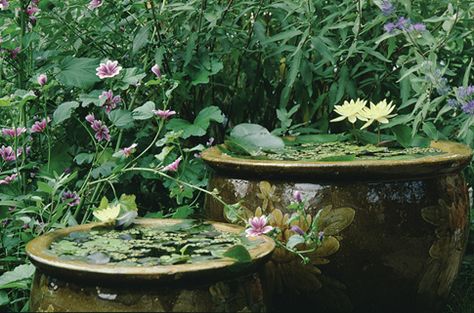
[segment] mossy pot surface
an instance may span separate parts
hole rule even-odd
[[[271,259],[264,267],[262,279],[264,289],[272,299],[270,311],[307,310],[326,313],[418,312],[438,312],[443,305],[458,271],[467,242],[469,227],[469,195],[462,171],[472,158],[472,151],[464,145],[451,142],[433,142],[432,147],[441,150],[442,154],[405,160],[335,161],[329,162],[252,160],[227,156],[215,146],[202,153],[203,158],[214,170],[208,186],[209,190],[218,189],[223,200],[228,203],[242,202],[244,209],[242,213],[251,216],[259,206],[264,214],[269,215],[274,227],[284,223],[293,213],[286,208],[293,200],[293,191],[300,191],[306,201],[307,212],[314,218],[319,212],[325,239],[322,248],[310,255],[310,264],[304,265],[297,259],[277,248]],[[225,221],[222,205],[209,196],[205,203],[206,219]]]
[[[53,242],[74,232],[87,232],[101,224],[92,223],[59,230],[45,234],[29,242],[26,249],[29,258],[37,268],[31,293],[30,308],[34,311],[129,311],[152,312],[181,311],[236,311],[240,310],[261,311],[266,310],[259,278],[255,273],[268,260],[274,248],[273,240],[264,236],[259,237],[260,243],[248,249],[251,257],[251,262],[240,263],[230,258],[224,258],[187,264],[147,266],[131,266],[115,264],[91,264],[76,260],[65,260],[53,255],[49,249]],[[184,221],[173,219],[141,219],[136,222],[137,227],[153,227],[165,225],[175,225]],[[217,231],[239,234],[243,231],[242,227],[223,223],[211,223]],[[248,290],[253,290],[252,294],[248,295]]]

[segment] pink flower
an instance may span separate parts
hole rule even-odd
[[[40,1],[41,0],[32,0],[31,2],[36,5],[38,5]]]
[[[110,141],[111,137],[110,136],[110,132],[108,128],[102,121],[98,120],[96,120],[93,114],[90,114],[86,116],[86,120],[90,123],[91,128],[95,131],[95,137],[99,142],[103,140]]]
[[[33,5],[34,6],[28,6],[26,10],[26,14],[30,16],[31,16],[40,11],[38,7]]]
[[[88,114],[85,119],[86,119],[87,122],[92,123],[95,121],[95,117],[93,113],[89,114]]]
[[[91,0],[88,6],[89,9],[92,10],[97,8],[101,6],[102,6],[103,2],[102,0]]]
[[[31,128],[31,133],[42,133],[46,128],[48,121],[45,119],[40,120],[42,121],[36,121],[32,127]]]
[[[11,137],[13,138],[19,136],[24,133],[26,132],[26,128],[22,127],[17,127],[19,128],[3,128],[2,130],[2,134],[6,137]]]
[[[162,75],[161,74],[160,68],[158,64],[155,64],[151,69],[151,71],[155,74],[158,79],[160,79]]]
[[[170,164],[166,166],[161,170],[163,171],[167,171],[176,172],[178,169],[179,165],[181,161],[181,155],[180,157]]]
[[[121,97],[119,96],[114,96],[112,90],[108,90],[110,91],[104,91],[99,97],[99,99],[105,99],[105,101],[103,105],[105,107],[105,111],[108,113],[109,113],[118,106],[116,105],[119,104],[121,101]]]
[[[10,50],[10,57],[13,59],[15,59],[21,51],[21,49],[22,48],[18,47],[17,48]]]
[[[176,114],[176,111],[168,110],[153,110],[152,112],[157,116],[158,116],[163,119],[167,119],[172,116]]]
[[[47,83],[48,79],[46,74],[40,74],[37,79],[37,81],[40,86],[44,86]]]
[[[1,181],[0,179],[0,185],[7,185],[13,182],[17,178],[18,174],[12,174],[12,175],[4,177]]]
[[[71,207],[76,206],[80,204],[80,198],[76,193],[68,191],[62,193],[62,200],[65,201],[71,200],[70,201],[72,202],[68,202],[67,205]]]
[[[261,215],[263,216],[257,217],[249,218],[248,222],[250,227],[245,230],[246,234],[247,237],[254,236],[254,237],[262,235],[267,233],[274,229],[273,228],[272,226],[266,225],[267,223],[267,219],[265,215]]]
[[[121,149],[121,151],[124,157],[126,158],[130,156],[135,150],[135,149],[137,146],[136,142],[135,144],[134,142],[131,146]]]
[[[111,61],[109,60],[105,62],[107,63],[101,63],[98,68],[96,68],[97,73],[96,74],[100,79],[109,78],[113,77],[119,74],[122,69],[122,67],[118,65],[118,61]]]
[[[5,10],[9,7],[9,2],[6,0],[0,0],[0,9]]]
[[[8,162],[13,161],[15,161],[17,157],[21,155],[21,151],[22,150],[18,149],[16,154],[14,150],[11,146],[4,147],[6,146],[1,145],[3,146],[0,149],[0,155],[3,159],[3,160]]]

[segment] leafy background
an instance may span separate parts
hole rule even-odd
[[[30,1],[11,0],[9,10],[0,10],[0,126],[30,125],[36,116],[45,113],[52,119],[50,133],[32,143],[32,153],[20,163],[21,183],[0,187],[0,216],[4,222],[0,260],[0,304],[7,310],[26,311],[31,266],[25,263],[24,244],[46,230],[90,220],[92,207],[97,205],[102,195],[135,194],[143,215],[184,217],[198,213],[203,194],[185,185],[147,173],[121,172],[123,164],[112,155],[121,147],[136,142],[141,147],[146,147],[159,126],[150,110],[166,106],[178,112],[178,116],[163,126],[158,139],[139,161],[139,165],[166,164],[183,155],[183,160],[176,177],[197,186],[206,187],[208,173],[202,161],[193,155],[204,148],[210,137],[222,143],[229,129],[242,122],[258,123],[278,134],[327,134],[346,130],[346,124],[329,124],[333,107],[345,100],[358,97],[378,101],[384,98],[393,99],[399,114],[384,130],[385,134],[410,142],[415,134],[434,139],[453,139],[474,147],[473,117],[447,104],[458,86],[467,86],[473,81],[472,60],[474,53],[474,3],[470,1],[452,1],[408,0],[392,1],[396,9],[391,15],[383,15],[380,8],[383,1],[262,0],[118,1],[106,0],[99,9],[89,10],[87,0],[40,0],[36,23],[32,26],[24,12]],[[111,89],[123,99],[122,107],[101,118],[112,127],[112,143],[98,154],[84,126],[84,116],[92,111],[99,112],[101,91]],[[472,261],[467,263],[447,312],[472,312],[474,305],[465,297],[473,290]],[[426,24],[427,31],[415,34],[404,31],[386,32],[383,25],[397,20],[401,15]],[[124,68],[121,76],[111,84],[100,80],[95,74],[96,67],[106,59],[117,60]],[[59,205],[61,193],[66,190],[77,191],[83,200],[79,207]],[[156,63],[160,66],[165,79],[158,83],[149,68]],[[41,91],[35,79],[41,73],[48,73],[48,87]],[[105,182],[89,186],[88,182],[109,178],[117,173],[121,175],[111,185]],[[13,169],[2,164],[0,176],[12,173]],[[470,187],[474,178],[470,166],[466,172]],[[19,54],[12,58],[14,48],[20,48]]]

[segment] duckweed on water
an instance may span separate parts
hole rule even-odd
[[[245,251],[243,253],[248,255],[246,248],[256,245],[257,241],[251,242],[238,234],[218,231],[210,224],[202,222],[191,222],[187,221],[179,224],[148,227],[138,226],[123,230],[95,229],[85,232],[74,232],[52,243],[50,249],[52,253],[63,259],[83,261],[92,264],[108,264],[134,266],[148,266],[193,263],[223,258],[228,250],[237,247]]]
[[[443,152],[437,149],[421,147],[401,148],[378,146],[370,144],[364,145],[359,145],[353,142],[329,142],[325,143],[304,143],[296,145],[287,145],[282,149],[278,151],[259,151],[252,156],[246,156],[240,155],[231,149],[224,147],[220,147],[223,152],[230,155],[243,158],[264,159],[270,160],[309,161],[342,161],[365,160],[398,160],[411,159],[425,156],[442,154]]]

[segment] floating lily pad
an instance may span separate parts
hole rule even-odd
[[[50,247],[50,252],[63,259],[78,260],[93,264],[118,264],[123,265],[146,266],[168,265],[199,262],[228,257],[240,262],[247,262],[251,260],[250,255],[247,249],[255,246],[256,241],[251,241],[238,234],[220,231],[213,227],[210,223],[191,220],[186,220],[181,223],[173,225],[165,225],[150,227],[136,226],[126,229],[95,228],[88,232],[75,232],[53,242]]]

